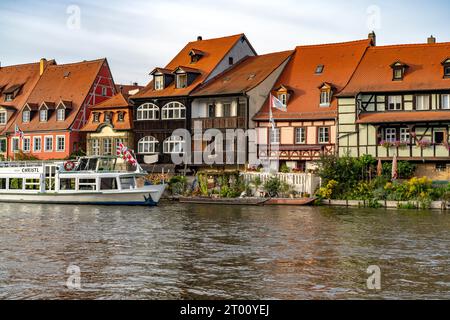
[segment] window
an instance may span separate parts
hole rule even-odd
[[[270,131],[270,143],[273,144],[280,144],[280,129],[274,128],[276,129],[269,129]]]
[[[178,102],[171,102],[162,108],[162,119],[164,120],[177,119],[185,119],[186,117],[186,110],[185,106]]]
[[[29,153],[31,149],[31,138],[29,137],[25,137],[24,139],[23,137],[22,144],[22,149],[24,153]]]
[[[443,144],[445,142],[445,138],[446,134],[445,135],[445,130],[441,129],[436,129],[438,130],[434,130],[433,137],[433,142],[436,144]]]
[[[283,106],[287,106],[287,94],[285,93],[280,94],[278,95],[278,99],[281,103],[282,101]]]
[[[387,109],[391,111],[400,110],[402,110],[402,96],[389,96],[388,99],[388,104]]]
[[[29,109],[27,108],[26,107],[23,111],[22,116],[22,122],[24,123],[28,123],[30,122],[31,114]]]
[[[163,90],[164,88],[164,76],[162,75],[157,75],[159,76],[154,76],[154,89],[157,90]]]
[[[318,130],[318,142],[321,144],[329,143],[330,142],[329,133],[329,127],[320,127]]]
[[[442,94],[441,97],[441,109],[450,109],[450,94]]]
[[[7,151],[7,140],[5,139],[0,139],[0,152],[2,153],[6,153]]]
[[[306,133],[305,128],[296,128],[295,131],[295,143],[298,144],[305,144],[306,142]]]
[[[103,97],[107,96],[108,89],[107,91],[108,88],[106,87],[102,87],[102,96],[105,96]]]
[[[40,190],[40,179],[25,179],[25,190]]]
[[[6,125],[7,121],[7,112],[5,111],[1,111],[0,114],[0,125]]]
[[[65,109],[60,107],[60,108],[57,109],[57,121],[64,121],[65,119],[66,114]]]
[[[158,142],[155,137],[149,136],[141,139],[138,144],[138,153],[141,154],[152,154],[157,153],[157,146]]]
[[[215,117],[215,105],[212,104],[208,106],[208,117],[211,118]]]
[[[103,155],[110,156],[112,155],[112,139],[108,138],[107,138],[103,140]]]
[[[33,152],[41,152],[42,148],[42,141],[41,137],[34,137],[33,140]]]
[[[53,151],[53,137],[45,137],[44,142],[44,150],[45,152],[49,152]]]
[[[72,191],[76,189],[76,182],[75,178],[71,178],[67,179],[66,178],[62,178],[61,180],[60,178],[60,190],[72,190]]]
[[[229,64],[230,66],[234,64],[234,58],[233,57],[229,57]]]
[[[58,136],[56,139],[56,151],[61,152],[65,151],[65,136]]]
[[[392,142],[392,143],[396,141],[397,139],[397,133],[395,128],[386,128],[385,131],[385,140],[388,142]]]
[[[120,150],[119,147],[120,143],[121,144],[125,145],[124,139],[120,138],[116,138],[114,143],[115,147],[115,151],[117,155]]]
[[[81,191],[95,191],[97,187],[96,184],[96,179],[79,179],[79,188],[77,188]]]
[[[395,68],[397,69],[394,69],[394,80],[402,80],[403,78],[403,70],[399,68]]]
[[[176,77],[176,87],[179,88],[186,88],[187,86],[187,74],[178,74]]]
[[[153,104],[147,103],[142,105],[137,108],[137,119],[138,121],[147,120],[158,120],[159,118],[159,107]]]
[[[393,81],[399,81],[403,80],[405,73],[408,68],[409,67],[405,64],[402,64],[404,63],[398,61],[391,65],[391,67],[393,71]]]
[[[450,78],[450,58],[446,59],[443,63],[442,61],[444,76],[444,78]]]
[[[9,189],[12,190],[22,190],[23,188],[23,179],[19,178],[10,178],[9,181]]]
[[[184,153],[184,150],[185,142],[183,138],[178,136],[171,136],[171,137],[165,140],[163,148],[164,153],[169,154],[179,154]]]
[[[409,128],[401,128],[400,131],[400,141],[403,142],[409,143],[410,141],[410,135]]]
[[[95,156],[99,156],[100,154],[100,144],[98,139],[94,139],[91,141],[92,149],[92,154]]]
[[[331,102],[331,90],[323,90],[321,91],[320,100],[320,106],[329,106]]]
[[[418,95],[415,97],[416,105],[416,110],[429,110],[430,108],[430,95]]]
[[[105,112],[104,115],[104,121],[107,122],[111,122],[112,116],[112,112]]]
[[[5,97],[5,102],[9,102],[13,101],[14,98],[13,94],[6,94]]]
[[[100,185],[100,190],[117,190],[118,188],[117,182],[116,178],[101,178]]]
[[[95,123],[99,123],[100,121],[100,113],[96,112],[94,112],[93,115],[93,122]]]
[[[41,108],[40,111],[40,122],[47,122],[48,118],[48,110],[45,108]]]
[[[136,185],[135,180],[133,177],[123,177],[125,178],[120,178],[121,188],[125,190],[130,189],[134,189]]]
[[[447,170],[447,164],[445,163],[436,163],[435,167],[437,172],[446,172]]]
[[[7,188],[7,178],[0,178],[0,190],[6,190]]]
[[[318,75],[323,73],[324,69],[324,65],[319,65],[316,67],[315,74],[316,74]]]
[[[12,137],[11,150],[13,153],[17,153],[19,150],[19,145],[20,141],[19,138],[13,138]]]
[[[118,122],[124,122],[125,118],[125,113],[123,112],[119,112],[118,115]]]
[[[223,108],[224,117],[230,117],[231,115],[231,103],[224,103]]]

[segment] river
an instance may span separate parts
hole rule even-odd
[[[324,207],[242,207],[185,205],[167,202],[155,208],[58,206],[47,205],[3,204],[0,214],[0,298],[5,299],[377,299],[450,299],[450,215],[442,212],[334,208]],[[367,267],[377,265],[381,270],[381,290],[369,290],[367,286]],[[66,288],[68,266],[79,266],[81,289]]]

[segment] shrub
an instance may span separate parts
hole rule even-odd
[[[169,190],[171,191],[172,195],[181,195],[185,193],[187,186],[187,178],[184,176],[173,176],[169,181]]]
[[[280,169],[280,172],[283,173],[290,173],[291,171],[291,169],[285,164],[283,164]]]
[[[271,198],[272,197],[277,197],[280,192],[281,186],[281,182],[278,178],[274,177],[272,177],[264,184],[264,188]]]
[[[338,184],[338,182],[334,180],[330,180],[325,187],[320,188],[318,192],[317,191],[317,196],[322,199],[332,199],[335,192],[336,187]]]

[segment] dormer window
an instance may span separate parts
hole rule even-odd
[[[189,54],[191,58],[191,64],[197,63],[204,55],[205,53],[203,51],[196,49],[192,49],[189,53]]]
[[[125,118],[125,113],[123,112],[119,112],[118,115],[118,122],[124,122]]]
[[[5,94],[5,102],[10,102],[14,100],[14,95],[10,93],[9,94]]]
[[[408,65],[405,64],[399,61],[391,65],[391,67],[393,71],[393,81],[401,81],[403,80],[407,69],[408,69]]]
[[[43,106],[43,108],[42,106],[39,112],[39,116],[40,122],[47,122],[48,120],[48,111],[47,107]]]
[[[105,112],[104,119],[105,122],[111,122],[112,116],[112,112]]]
[[[3,92],[5,102],[10,102],[14,100],[19,94],[23,86],[22,84],[17,84],[11,86],[5,90]]]
[[[187,74],[183,73],[185,74],[177,74],[176,79],[176,86],[179,90],[181,88],[185,88],[189,85],[187,85],[188,79]]]
[[[22,113],[22,122],[25,123],[29,123],[31,119],[31,111],[29,107],[25,107]]]
[[[287,105],[287,93],[279,93],[278,95],[278,99],[283,105],[284,106],[286,107]]]
[[[442,62],[442,63],[444,71],[443,70],[444,74],[444,78],[450,78],[450,58],[447,59]]]
[[[164,76],[162,75],[155,75],[154,78],[154,89],[157,90],[163,90],[164,88]]]
[[[60,106],[60,108],[59,106],[56,113],[57,119],[57,121],[64,121],[66,116],[66,111],[64,107]]]
[[[320,91],[320,107],[329,107],[331,104],[331,102],[333,94],[333,88],[330,84],[326,83],[323,84],[323,85],[319,87]]]
[[[93,115],[93,122],[95,123],[99,123],[100,121],[100,113],[96,112],[94,112]]]

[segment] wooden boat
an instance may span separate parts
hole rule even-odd
[[[82,157],[75,161],[57,162],[0,162],[0,202],[39,203],[60,204],[95,205],[141,205],[149,206],[156,205],[159,201],[166,188],[166,184],[138,186],[137,179],[147,174],[138,164],[135,171],[118,170],[116,167],[117,163],[117,157]]]
[[[315,202],[316,198],[304,198],[292,199],[288,198],[284,199],[280,198],[272,198],[263,204],[266,205],[277,205],[298,206],[304,206],[311,205]]]

